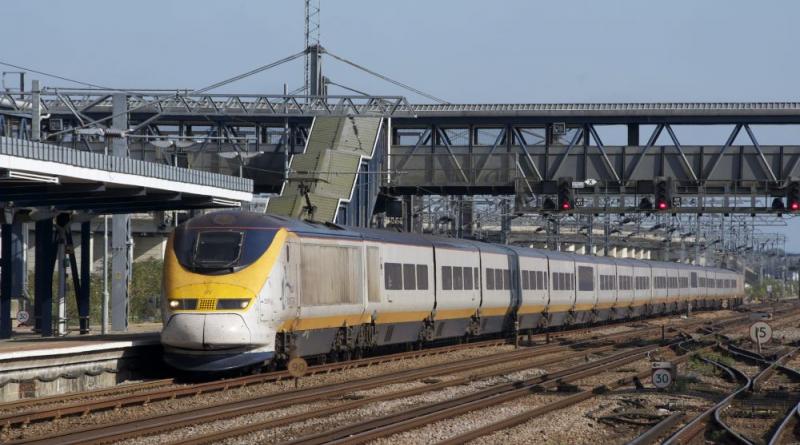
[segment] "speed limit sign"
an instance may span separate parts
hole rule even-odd
[[[672,374],[670,370],[661,368],[653,370],[652,377],[652,382],[656,388],[662,389],[671,386],[673,381]]]
[[[651,363],[652,370],[651,379],[655,387],[661,389],[669,387],[673,384],[676,374],[676,368],[674,363],[666,361],[661,361]]]
[[[759,321],[754,323],[750,327],[750,337],[753,342],[759,344],[764,344],[770,341],[772,337],[772,329],[770,325],[763,321]]]
[[[16,315],[17,321],[21,324],[25,324],[29,321],[30,317],[28,312],[23,310],[21,310],[17,312],[17,317]]]

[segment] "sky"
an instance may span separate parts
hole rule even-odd
[[[407,0],[394,2],[370,0],[321,0],[321,42],[329,51],[451,102],[482,103],[675,101],[800,101],[797,18],[800,14],[800,1],[680,0],[664,1],[632,0],[493,0]],[[2,2],[3,25],[0,29],[0,60],[114,88],[199,88],[303,50],[303,0],[139,0],[135,2],[26,0]],[[302,86],[303,61],[298,61],[238,82],[218,91],[242,93],[281,93],[285,83],[290,90]],[[421,98],[327,58],[323,68],[332,81],[375,94],[402,94],[417,103]],[[761,144],[797,144],[800,136],[798,127],[755,129]],[[695,143],[722,144],[729,128],[679,129]],[[792,220],[787,227],[763,229],[787,233],[787,249],[800,253],[800,222]],[[70,86],[67,82],[39,77],[46,86]]]

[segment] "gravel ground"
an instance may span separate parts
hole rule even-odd
[[[476,445],[487,445],[500,443],[527,444],[574,444],[623,443],[628,441],[644,430],[644,427],[633,428],[625,424],[609,423],[599,420],[604,416],[632,411],[644,411],[666,416],[678,410],[688,411],[692,415],[709,406],[709,402],[703,400],[677,394],[632,392],[605,396],[556,411],[509,429],[492,434],[471,442]]]
[[[109,411],[91,414],[84,417],[70,417],[50,422],[30,425],[25,428],[11,429],[0,433],[0,441],[31,437],[93,425],[135,419],[190,409],[225,402],[244,399],[288,390],[294,388],[294,381],[267,383],[194,397],[158,402],[143,406],[135,406],[116,411]],[[380,374],[422,367],[456,360],[482,356],[512,350],[513,346],[504,346],[480,348],[457,351],[441,355],[381,364],[367,368],[354,369],[322,375],[305,377],[301,382],[301,387],[315,386],[365,378]],[[339,402],[333,400],[322,400],[306,406],[295,406],[281,410],[276,410],[260,414],[264,419],[279,417],[304,411],[313,408],[328,406]],[[645,322],[612,325],[593,328],[592,335],[606,335],[630,331],[643,324],[664,324],[662,320],[649,320]],[[727,311],[718,312],[702,312],[694,314],[692,319],[711,319],[729,316],[733,312]],[[372,390],[351,397],[357,397],[373,395],[382,390],[389,391],[396,390],[394,386]],[[365,408],[366,412],[355,410],[342,416],[362,418],[372,412]],[[679,317],[671,317],[668,323],[677,326],[688,321]],[[418,382],[401,385],[405,388],[425,384]],[[491,369],[519,362],[520,361],[501,363]],[[469,390],[469,385],[447,389]],[[291,430],[286,428],[285,437],[291,437]],[[335,424],[339,421],[335,416],[329,421]],[[576,332],[573,337],[587,336]],[[456,376],[450,376],[439,379],[446,380]],[[231,423],[242,419],[230,419]],[[208,424],[203,426],[199,429],[209,428]],[[326,423],[325,419],[314,422]],[[252,420],[258,416],[247,416]],[[279,429],[275,434],[283,434]],[[265,436],[262,440],[271,440]]]
[[[118,410],[103,411],[90,414],[84,417],[67,417],[49,422],[31,424],[24,428],[13,428],[0,433],[0,442],[26,437],[31,437],[98,424],[137,419],[149,416],[170,413],[215,404],[265,395],[293,389],[294,381],[272,382],[205,394],[198,396],[157,402],[142,406],[133,406]],[[385,363],[365,368],[357,368],[344,371],[305,377],[300,382],[300,387],[310,387],[361,379],[377,375],[428,366],[463,359],[479,357],[514,350],[512,345],[461,350],[439,355]]]
[[[449,387],[442,390],[423,394],[412,397],[373,402],[358,408],[326,417],[317,418],[287,426],[256,433],[226,441],[229,444],[271,443],[280,442],[338,427],[348,424],[408,410],[412,408],[455,398],[498,384],[533,378],[544,373],[542,369],[531,369],[472,382],[468,384]],[[329,402],[324,404],[309,404],[302,407],[293,407],[289,409],[255,414],[176,431],[155,437],[142,438],[123,442],[124,445],[151,445],[155,443],[161,444],[196,435],[266,420],[331,405]],[[371,390],[358,392],[357,396],[368,397],[426,385],[419,381],[412,384],[405,383]]]

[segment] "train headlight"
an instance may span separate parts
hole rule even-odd
[[[179,298],[177,299],[172,299],[168,300],[168,304],[170,309],[175,310],[196,310],[198,301],[196,298]]]
[[[226,298],[217,300],[216,309],[219,310],[234,310],[243,309],[247,308],[250,302],[250,299],[234,299]]]

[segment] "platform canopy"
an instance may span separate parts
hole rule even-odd
[[[29,210],[45,208],[50,211],[83,211],[96,214],[227,207],[235,207],[252,200],[252,181],[249,179],[177,167],[151,162],[77,150],[54,145],[0,136],[0,206],[5,210]]]

